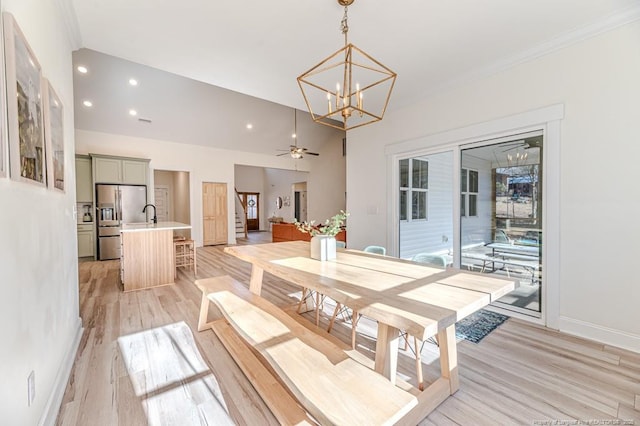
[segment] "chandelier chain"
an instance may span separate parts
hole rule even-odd
[[[347,34],[349,29],[348,24],[348,15],[347,17],[348,11],[348,6],[344,6],[344,13],[343,17],[341,21],[341,31],[344,35],[345,39],[345,46],[347,43]]]

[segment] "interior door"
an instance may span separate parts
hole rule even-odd
[[[203,182],[203,245],[227,244],[228,240],[227,209],[227,183],[217,183]]]
[[[243,198],[244,202],[246,206],[247,229],[249,231],[256,231],[260,229],[260,224],[259,220],[260,214],[260,206],[259,193],[244,192],[240,193]]]
[[[159,221],[165,222],[170,220],[169,209],[169,201],[168,188],[156,186],[154,189],[154,194],[155,204],[157,212],[157,217]]]

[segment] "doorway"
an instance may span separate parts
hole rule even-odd
[[[307,220],[307,184],[308,183],[304,182],[293,183],[292,187],[294,198],[294,216],[298,221],[303,222]]]
[[[185,171],[159,170],[154,170],[154,204],[156,207],[156,214],[159,221],[173,221],[187,224],[191,224],[190,199],[190,173]],[[175,235],[187,238],[191,238],[191,229],[174,231]]]
[[[461,268],[481,273],[514,278],[518,283],[515,290],[496,301],[492,306],[540,319],[543,309],[543,230],[543,131],[535,131],[503,138],[463,145],[458,149],[397,158],[397,181],[398,254],[403,259],[424,258],[437,259],[440,266],[459,264]],[[451,185],[456,173],[459,177],[458,188]],[[453,242],[459,224],[459,245]]]
[[[246,207],[246,215],[247,231],[260,231],[260,214],[261,210],[260,203],[260,194],[256,192],[238,192],[239,195],[242,202]]]
[[[542,180],[543,172],[543,136],[541,131],[527,133],[496,141],[488,141],[461,148],[461,198],[460,202],[461,238],[461,265],[485,273],[500,275],[516,279],[518,283],[516,289],[495,302],[493,306],[539,318],[542,312],[543,226],[542,218],[543,206]]]

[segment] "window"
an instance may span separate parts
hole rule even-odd
[[[479,180],[478,177],[478,171],[463,168],[461,171],[461,196],[460,211],[462,217],[477,217],[478,215],[477,209]]]
[[[427,220],[428,165],[428,161],[417,159],[404,159],[399,161],[400,185],[399,215],[401,221],[412,220]]]

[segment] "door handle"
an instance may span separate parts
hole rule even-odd
[[[114,198],[115,202],[114,215],[114,220],[119,221],[120,202],[119,195],[119,191],[118,189],[114,189]]]

